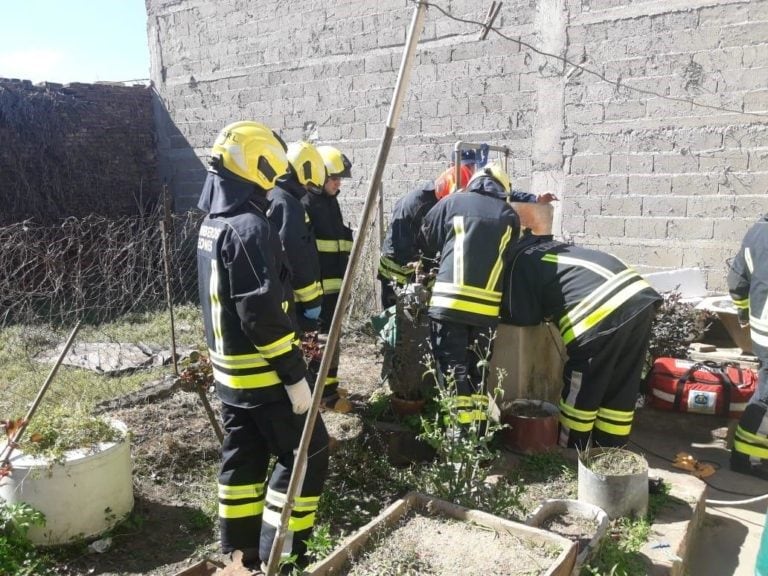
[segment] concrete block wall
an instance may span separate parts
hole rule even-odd
[[[516,187],[537,192],[552,190],[560,195],[555,218],[555,233],[579,243],[607,250],[646,271],[697,265],[707,269],[709,290],[724,289],[724,260],[735,251],[745,230],[768,206],[768,40],[768,0],[506,0],[495,24],[503,34],[524,43],[511,42],[491,32],[485,41],[478,41],[479,26],[450,19],[434,7],[429,9],[403,111],[384,176],[386,210],[419,180],[432,178],[445,168],[456,140],[486,141],[511,147],[509,168]],[[179,208],[195,205],[204,173],[204,162],[217,131],[230,121],[256,119],[280,131],[286,140],[309,138],[336,145],[353,159],[353,179],[345,184],[341,200],[350,221],[356,223],[382,133],[414,3],[407,0],[319,2],[315,0],[256,0],[246,4],[208,0],[146,0],[153,80],[159,96],[156,111],[162,174],[174,190]],[[465,0],[435,0],[436,4],[460,19],[483,21],[491,3]],[[596,74],[536,53],[526,44],[581,64]]]

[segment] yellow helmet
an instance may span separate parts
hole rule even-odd
[[[352,165],[348,158],[336,148],[331,146],[318,146],[317,150],[320,154],[324,162],[327,172],[328,177],[336,177],[347,178],[351,177],[351,169]]]
[[[511,194],[511,183],[509,177],[501,163],[496,161],[486,165],[475,172],[470,181],[471,182],[482,177],[490,177],[497,181],[503,188],[506,194]]]
[[[287,172],[289,163],[285,151],[285,146],[281,139],[270,129],[262,124],[251,121],[242,121],[227,125],[219,134],[212,148],[211,156],[220,161],[223,167],[238,176],[266,190],[273,188],[276,180]]]
[[[308,188],[322,189],[324,183],[326,178],[326,168],[323,158],[313,145],[305,141],[295,142],[288,145],[287,156],[300,184]]]

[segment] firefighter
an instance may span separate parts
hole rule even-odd
[[[519,219],[509,203],[510,180],[499,164],[493,163],[484,167],[474,174],[465,192],[452,194],[435,205],[425,216],[418,242],[426,260],[439,255],[439,263],[429,304],[430,334],[439,380],[444,387],[453,378],[459,424],[470,426],[475,423],[484,428],[487,409],[482,360],[491,360],[493,332],[498,322],[502,293],[503,272],[511,254],[511,249],[519,232]]]
[[[269,556],[294,463],[294,450],[298,447],[311,397],[305,365],[292,322],[284,310],[291,288],[283,283],[288,276],[278,233],[266,216],[269,204],[267,193],[289,168],[283,142],[268,128],[256,122],[239,122],[225,126],[213,145],[211,163],[198,206],[207,213],[200,229],[197,252],[199,289],[206,337],[217,393],[220,399],[225,438],[222,445],[222,459],[218,479],[219,514],[222,551],[242,559],[243,566],[256,572]],[[318,418],[309,444],[307,470],[291,513],[283,555],[294,554],[302,564],[327,472],[328,460],[328,437],[322,420]],[[266,487],[268,465],[272,456],[277,460]]]
[[[742,326],[749,326],[753,351],[759,361],[757,388],[740,419],[736,429],[730,461],[731,469],[741,473],[751,474],[768,479],[768,472],[760,465],[768,459],[768,215],[765,215],[747,231],[737,255],[732,260],[727,279],[728,288],[737,311],[739,321]]]
[[[271,202],[267,215],[270,220],[277,228],[291,271],[291,280],[298,324],[303,331],[317,330],[323,295],[316,241],[301,199],[311,190],[318,192],[325,182],[326,169],[322,158],[313,145],[307,142],[295,142],[288,146],[287,155],[289,162],[289,172],[277,180],[277,186],[267,194]]]
[[[516,325],[536,325],[544,321],[557,321],[568,355],[564,368],[560,405],[560,444],[564,447],[587,448],[590,435],[593,443],[608,447],[626,445],[630,432],[653,320],[662,298],[640,275],[610,254],[555,241],[551,235],[535,235],[527,230],[515,248],[515,255],[505,277],[505,290],[502,319]],[[537,229],[521,214],[523,227]]]
[[[395,305],[395,285],[401,288],[412,281],[419,258],[419,252],[416,245],[417,236],[422,224],[424,217],[437,202],[455,190],[455,167],[449,167],[436,180],[423,183],[397,201],[394,207],[382,249],[378,270],[378,276],[381,286],[381,305],[385,309]],[[464,188],[471,177],[473,170],[463,163],[460,169],[460,180],[459,188]]]
[[[336,148],[331,146],[318,146],[317,150],[322,158],[326,168],[327,175],[322,190],[312,190],[301,199],[307,212],[316,237],[316,241],[319,257],[323,297],[319,319],[319,328],[321,340],[325,340],[329,331],[352,246],[352,230],[345,225],[337,197],[340,191],[341,179],[351,177],[351,163],[347,157]],[[335,409],[344,406],[340,411],[346,411],[347,404],[340,401],[338,369],[340,341],[337,345],[324,385],[323,404],[326,408]],[[310,365],[310,370],[318,368]]]

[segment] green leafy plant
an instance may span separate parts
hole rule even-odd
[[[461,422],[461,413],[457,406],[455,376],[449,373],[438,379],[437,369],[431,359],[426,358],[427,370],[432,373],[437,384],[436,402],[439,408],[432,419],[422,418],[423,433],[418,437],[427,442],[436,452],[436,458],[434,463],[422,469],[419,480],[422,490],[438,497],[470,507],[483,509],[496,513],[519,507],[520,486],[510,486],[505,480],[491,484],[485,482],[487,465],[498,457],[499,452],[494,441],[494,434],[504,426],[493,415],[490,407],[500,402],[501,390],[497,388],[487,405],[478,404],[474,409],[486,411],[486,420],[473,419],[469,424]],[[481,374],[480,390],[486,390],[490,361],[491,341],[486,344],[476,343],[473,350],[478,358],[478,367]]]
[[[34,526],[44,526],[45,518],[43,514],[25,503],[8,504],[7,502],[0,502],[0,574],[4,574],[20,576],[40,576],[50,574],[51,570],[50,562],[45,556],[38,553],[27,537],[29,529]]]
[[[663,295],[664,300],[653,322],[648,352],[650,363],[656,358],[665,357],[686,358],[689,345],[702,337],[709,324],[710,315],[707,311],[695,309],[694,305],[681,301],[681,294],[677,292],[670,292]]]
[[[20,443],[20,450],[27,454],[44,458],[53,463],[63,463],[67,451],[78,449],[97,450],[99,443],[115,442],[123,438],[123,433],[107,421],[89,414],[79,406],[72,407],[56,406],[36,415],[31,421]]]

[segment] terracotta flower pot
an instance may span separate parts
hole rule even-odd
[[[422,399],[411,400],[392,395],[390,398],[391,405],[394,412],[399,416],[406,416],[420,413],[423,409],[426,401]]]
[[[544,452],[553,448],[557,445],[558,437],[558,409],[552,404],[547,402],[534,400],[516,400],[502,407],[501,422],[507,425],[502,431],[502,438],[506,446],[513,451],[528,454]]]

